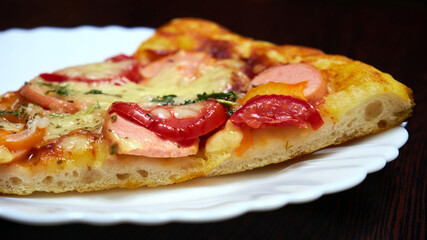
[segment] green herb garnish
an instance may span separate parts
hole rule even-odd
[[[122,95],[118,94],[111,94],[105,93],[100,90],[94,89],[93,89],[89,91],[84,93],[86,95],[90,94],[99,95],[112,96],[120,98],[122,98]]]
[[[180,105],[185,105],[195,103],[197,102],[197,100],[193,100],[188,99],[186,100],[185,100],[183,104]]]
[[[54,85],[52,83],[38,82],[39,85],[51,87]]]
[[[23,105],[19,106],[16,110],[0,110],[0,116],[5,115],[12,115],[16,117],[18,119],[28,119],[28,113],[26,112],[26,108],[23,103]]]
[[[223,104],[227,108],[227,112],[229,115],[233,114],[234,110],[233,111],[232,106],[236,105],[235,101],[237,100],[237,96],[235,92],[231,91],[226,93],[220,92],[215,93],[215,92],[208,94],[205,92],[201,94],[197,94],[197,98],[195,99],[188,99],[183,102],[184,103],[179,104],[175,104],[174,98],[178,96],[171,94],[172,95],[157,96],[150,101],[155,102],[159,102],[164,103],[161,105],[168,105],[177,106],[182,105],[193,104],[199,102],[207,101],[209,99],[214,99],[218,102]]]
[[[175,102],[174,99],[175,97],[176,99],[177,95],[172,94],[170,95],[158,96],[152,99],[151,101],[154,102],[160,102],[164,104],[162,105],[173,104]]]
[[[231,107],[237,104],[236,103],[231,101],[219,99],[216,99],[217,102],[221,103],[225,104],[224,105],[227,109],[227,114],[230,116],[236,111]]]
[[[100,109],[100,105],[99,105],[98,101],[90,107],[86,112],[86,114],[90,114],[94,109]]]
[[[12,111],[2,110],[0,112],[0,116],[7,114],[14,115],[14,116],[18,116],[20,115],[18,111],[14,110],[16,111]]]
[[[203,101],[205,101],[209,99],[220,99],[229,101],[233,101],[233,102],[237,100],[237,96],[235,92],[233,91],[229,91],[231,92],[223,93],[221,92],[217,93],[213,93],[209,94],[205,93],[201,94],[197,94],[197,100],[198,102]]]
[[[112,117],[111,115],[111,121],[114,122],[117,120],[117,115],[113,115]]]
[[[225,104],[232,105],[233,106],[237,104],[235,102],[221,99],[216,99],[217,102]]]
[[[112,155],[118,152],[118,146],[119,145],[115,144],[111,146],[110,149],[110,154]]]
[[[234,112],[234,111],[232,107],[233,106],[237,103],[234,102],[237,100],[237,96],[235,92],[234,91],[230,91],[230,92],[225,93],[219,92],[221,93],[213,93],[209,94],[205,93],[201,94],[197,94],[197,99],[193,100],[186,100],[183,105],[199,102],[205,101],[209,99],[214,99],[218,102],[224,104],[224,105],[227,109],[227,113],[231,116]]]
[[[103,92],[101,90],[93,89],[89,91],[84,93],[85,94],[103,94]]]
[[[43,82],[38,82],[36,83],[43,86],[52,87],[55,89],[51,89],[45,92],[46,96],[47,95],[52,92],[57,93],[59,95],[69,95],[71,91],[70,89],[69,89],[65,86],[60,86],[56,84]]]
[[[48,90],[45,94],[47,95],[52,92],[56,93],[56,94],[64,96],[68,96],[70,93],[72,91],[65,86],[59,86],[54,89]]]

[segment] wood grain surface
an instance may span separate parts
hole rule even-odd
[[[111,25],[157,27],[175,17],[199,17],[215,21],[240,34],[281,44],[295,44],[309,46],[321,49],[327,53],[344,55],[370,64],[391,75],[413,89],[417,105],[414,115],[408,122],[409,140],[400,150],[400,156],[380,171],[369,175],[363,183],[349,190],[326,196],[309,203],[289,205],[273,211],[248,213],[233,219],[219,222],[190,224],[174,223],[156,226],[141,226],[130,224],[123,224],[103,227],[79,224],[40,227],[0,220],[1,240],[22,237],[80,239],[296,239],[426,239],[426,195],[427,183],[426,126],[427,40],[425,36],[427,31],[427,5],[421,1],[325,1],[321,2],[305,1],[270,1],[266,0],[238,1],[195,1],[168,1],[164,0],[140,1],[113,0],[75,1],[22,1],[0,0],[0,30],[12,28],[32,28],[40,26],[51,26],[70,27],[82,25],[106,26]]]

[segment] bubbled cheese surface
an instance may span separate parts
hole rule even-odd
[[[62,87],[68,90],[68,94],[64,95],[57,95],[56,97],[72,102],[80,106],[80,111],[73,114],[62,114],[52,113],[47,116],[50,122],[46,133],[45,140],[51,140],[71,132],[78,129],[85,130],[96,133],[100,133],[106,117],[108,116],[107,110],[112,103],[117,101],[128,102],[135,102],[142,106],[154,106],[162,103],[152,101],[154,98],[172,94],[178,96],[174,99],[177,103],[197,98],[197,94],[217,92],[226,92],[231,90],[233,86],[233,78],[240,70],[242,63],[238,61],[230,60],[223,60],[206,67],[202,73],[192,79],[182,75],[176,68],[165,68],[153,78],[144,80],[140,83],[128,82],[121,85],[116,85],[109,82],[95,82],[91,83],[75,81],[69,81],[61,83],[47,83],[39,76],[32,81],[40,85],[47,84],[54,88]],[[115,65],[110,63],[98,63],[95,68],[83,68],[79,66],[72,68],[67,68],[65,72],[74,72],[88,70],[92,76],[95,70],[109,72],[114,71]]]

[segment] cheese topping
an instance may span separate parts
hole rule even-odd
[[[150,79],[146,79],[139,83],[130,82],[120,85],[115,84],[111,82],[87,82],[81,81],[47,82],[41,77],[35,78],[32,83],[42,87],[47,94],[77,105],[81,109],[77,112],[72,114],[68,113],[63,113],[59,114],[50,112],[46,117],[49,119],[49,123],[44,140],[51,140],[76,130],[81,129],[96,133],[101,133],[104,122],[107,115],[106,111],[112,103],[117,101],[128,102],[135,102],[142,106],[153,107],[162,103],[153,101],[154,98],[172,94],[175,95],[174,100],[178,103],[193,99],[200,93],[225,92],[229,91],[233,88],[236,74],[240,69],[243,63],[235,60],[222,60],[213,62],[209,65],[204,66],[203,72],[200,72],[196,79],[189,82],[187,76],[183,75],[180,69],[172,66],[163,68],[158,74]],[[92,79],[96,77],[111,77],[123,67],[114,65],[122,63],[112,63],[108,62],[95,64],[73,67],[56,72],[74,76],[87,76]],[[190,116],[195,114],[196,109],[189,107],[186,111],[174,113],[175,118],[181,118]],[[165,118],[169,118],[171,113],[159,112],[155,113]]]
[[[89,80],[106,79],[113,78],[121,74],[123,70],[129,67],[134,60],[125,60],[118,62],[106,62],[90,64],[71,67],[66,68],[58,71],[56,73],[65,75],[71,78],[79,77],[83,77]]]

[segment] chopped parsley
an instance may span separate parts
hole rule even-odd
[[[84,93],[86,94],[103,94],[103,92],[101,90],[93,89],[87,92]]]
[[[53,113],[51,114],[50,115],[50,116],[57,117],[64,117],[69,115],[73,115],[72,114],[64,113]]]
[[[115,144],[111,146],[110,149],[110,154],[112,155],[118,152],[118,146],[119,145]]]
[[[66,87],[68,86],[61,86],[57,84],[44,82],[37,82],[37,84],[44,86],[50,87],[54,89],[50,89],[45,92],[45,95],[47,95],[52,92],[58,94],[58,95],[67,96],[71,93],[72,90],[68,88]]]
[[[216,99],[217,102],[230,105],[234,105],[233,106],[237,104],[235,102],[221,99]]]
[[[0,110],[0,116],[7,114],[14,115],[14,116],[18,116],[20,115],[18,111],[16,110],[14,111]]]
[[[233,91],[229,91],[231,92],[223,93],[223,92],[207,94],[208,93],[198,94],[197,95],[197,99],[195,100],[186,100],[183,105],[187,104],[205,101],[209,99],[214,99],[218,102],[224,104],[224,105],[227,109],[227,113],[231,116],[234,112],[234,111],[232,107],[233,106],[237,103],[234,102],[237,100],[237,96],[235,92]]]
[[[93,113],[91,112],[95,109],[100,109],[100,105],[99,105],[98,101],[92,105],[86,112],[86,114],[88,114]]]
[[[235,92],[231,91],[226,93],[220,92],[215,92],[208,94],[205,92],[201,94],[197,94],[197,98],[195,99],[188,99],[183,102],[184,103],[179,104],[175,104],[175,100],[174,99],[178,96],[176,95],[170,94],[172,95],[157,96],[150,101],[155,102],[163,103],[162,104],[163,106],[166,105],[178,106],[181,105],[193,104],[199,102],[207,101],[209,99],[214,99],[218,102],[224,104],[224,105],[227,109],[227,114],[232,115],[234,111],[232,108],[236,103],[234,102],[237,100],[237,96]]]
[[[89,91],[84,93],[86,95],[91,94],[95,95],[99,95],[112,96],[120,98],[123,96],[119,94],[111,94],[105,93],[100,90],[96,89],[93,89]]]
[[[220,99],[229,101],[233,101],[233,102],[237,100],[237,96],[235,92],[233,91],[229,91],[231,92],[223,93],[223,92],[207,94],[208,93],[198,94],[197,95],[197,101],[205,101],[209,99]]]
[[[209,99],[214,99],[218,102],[230,105],[235,105],[235,101],[237,100],[237,96],[235,92],[233,91],[229,91],[231,92],[223,93],[221,92],[217,93],[213,92],[215,93],[208,94],[205,92],[202,94],[197,94],[197,98],[193,100],[185,100],[183,104],[180,105],[185,105],[194,103],[201,102],[205,101]]]
[[[55,88],[55,89],[48,90],[45,94],[47,95],[52,92],[53,92],[59,95],[64,96],[68,96],[70,93],[72,91],[65,86],[58,86],[56,87]]]
[[[38,82],[39,85],[51,87],[54,85],[52,83],[40,82]]]
[[[27,110],[25,105],[24,104],[20,106],[15,110],[0,110],[0,116],[7,115],[12,115],[16,117],[18,119],[28,119],[28,113],[25,111]]]
[[[175,102],[174,99],[175,97],[176,99],[177,95],[172,94],[170,95],[158,96],[152,99],[151,101],[154,102],[159,102],[163,104],[161,105],[173,104]]]
[[[111,121],[114,122],[117,120],[117,115],[113,115],[112,117],[111,115]]]

